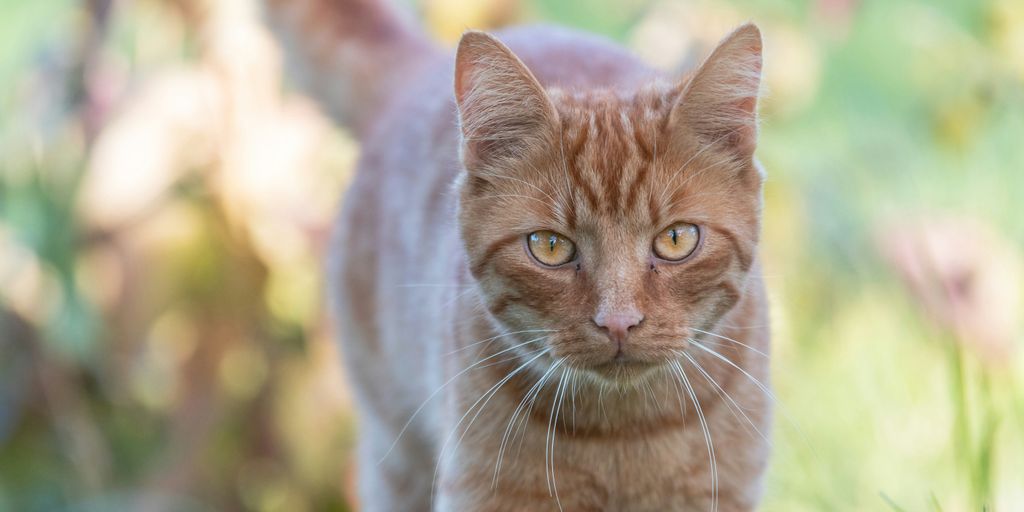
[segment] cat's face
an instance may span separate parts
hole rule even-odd
[[[740,29],[724,42],[693,77],[673,86],[653,86],[626,98],[604,90],[579,93],[544,91],[506,48],[483,34],[460,47],[456,85],[464,136],[463,159],[466,171],[460,184],[460,226],[470,266],[491,316],[524,345],[516,350],[523,355],[547,351],[545,361],[563,358],[567,364],[608,380],[629,380],[678,357],[690,337],[709,330],[743,296],[745,279],[755,257],[759,225],[761,177],[752,160],[756,134],[754,111],[760,67],[760,37],[755,31]]]

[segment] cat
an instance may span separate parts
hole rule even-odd
[[[359,502],[368,511],[580,511],[753,510],[759,503],[769,452],[772,401],[768,385],[769,327],[758,253],[763,173],[754,156],[763,47],[758,27],[747,23],[728,35],[698,67],[681,77],[665,76],[604,39],[554,27],[513,28],[494,34],[466,31],[453,55],[433,43],[393,7],[374,0],[266,0],[266,14],[299,77],[326,110],[361,139],[361,157],[338,219],[328,266],[332,308],[358,410]]]

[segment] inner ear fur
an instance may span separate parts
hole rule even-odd
[[[732,151],[739,157],[748,158],[752,157],[757,141],[757,103],[762,73],[762,40],[760,32],[756,25],[749,23],[739,27],[721,41],[715,49],[690,77],[672,110],[670,124],[673,129],[695,137],[702,143],[720,145]]]
[[[464,165],[470,170],[496,164],[508,159],[524,158],[532,150],[551,142],[558,124],[558,115],[549,97],[535,77],[513,52],[494,37],[482,32],[471,31],[464,34],[459,43],[456,56],[454,86],[462,138],[462,157]]]

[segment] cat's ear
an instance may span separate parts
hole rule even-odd
[[[524,156],[532,149],[550,142],[558,124],[557,112],[543,88],[526,66],[503,44],[493,37],[483,32],[469,31],[461,37],[456,56],[454,86],[463,140],[462,155],[464,165],[470,169]]]
[[[752,157],[757,141],[757,104],[762,68],[762,41],[760,32],[756,25],[749,23],[739,27],[721,41],[715,49],[696,71],[685,87],[672,111],[670,123],[675,129],[685,130],[704,144],[716,144],[734,151],[741,158]]]

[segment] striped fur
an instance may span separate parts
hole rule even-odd
[[[727,37],[700,67],[681,79],[661,76],[607,41],[553,28],[514,28],[495,37],[477,32],[466,33],[454,58],[432,61],[401,82],[395,69],[382,72],[383,92],[362,115],[363,153],[355,181],[344,202],[330,260],[333,307],[360,413],[360,503],[365,510],[747,511],[756,507],[768,454],[771,407],[767,389],[768,315],[758,261],[762,177],[753,159],[757,130],[755,110],[760,71],[760,34],[748,24]],[[651,242],[664,228],[681,220],[699,225],[704,235],[697,253],[679,264],[653,257]],[[555,230],[576,242],[578,259],[557,269],[542,267],[527,254],[525,236],[539,229]],[[644,315],[620,347],[595,322],[598,313],[629,310]],[[376,42],[343,32],[339,45],[362,44],[373,55]],[[322,8],[342,11],[349,2],[380,14],[367,0],[341,0]],[[391,34],[382,44],[411,37]]]

